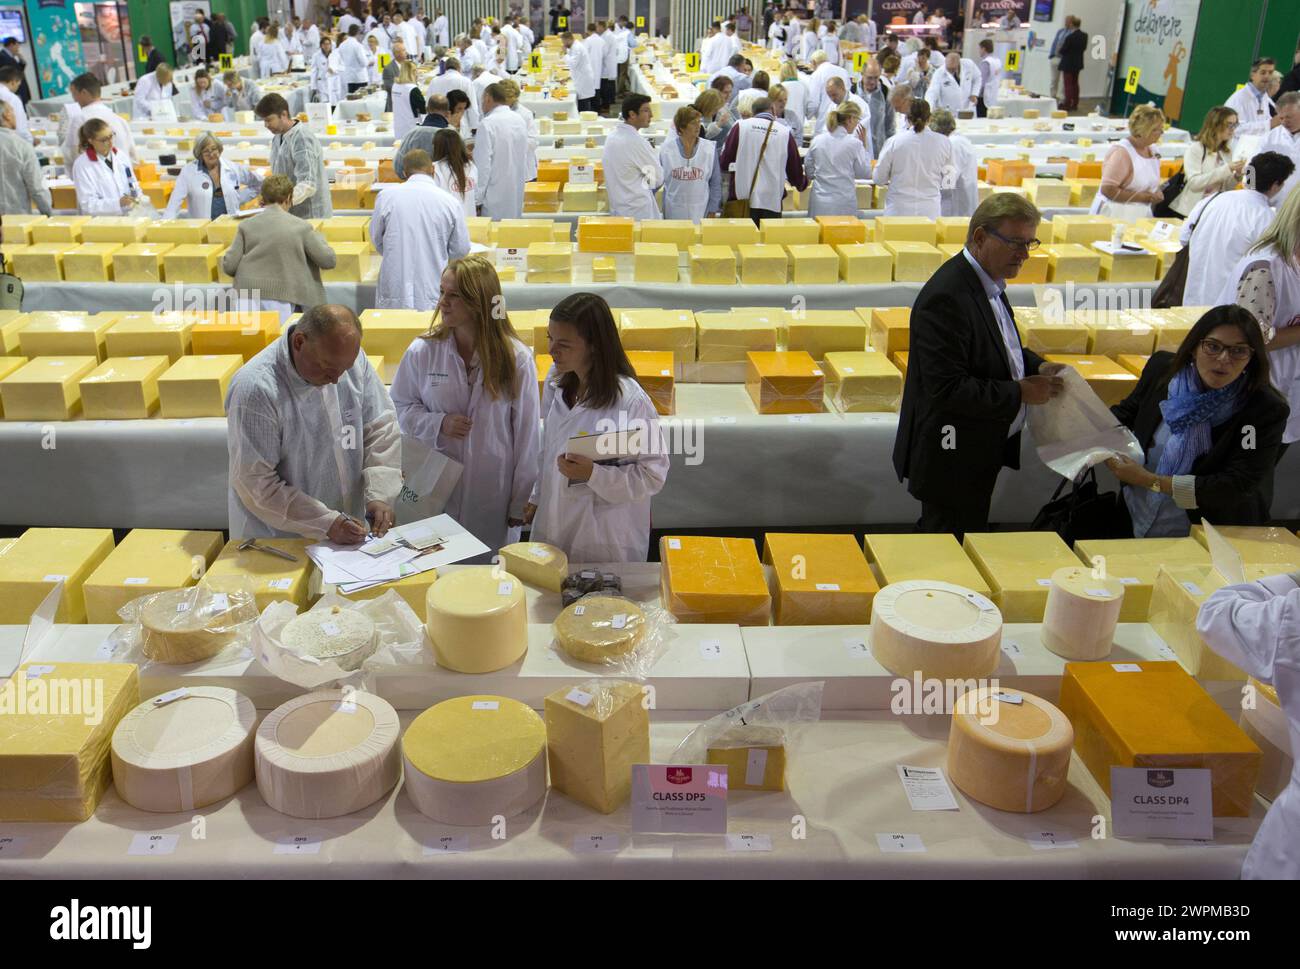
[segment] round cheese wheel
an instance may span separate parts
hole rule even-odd
[[[1053,571],[1041,631],[1043,644],[1053,652],[1069,660],[1082,661],[1100,660],[1109,655],[1122,608],[1125,590],[1118,578],[1094,578],[1092,570],[1084,566],[1066,566]]]
[[[976,678],[990,674],[998,666],[1002,624],[1001,612],[987,597],[958,585],[930,580],[910,580],[889,585],[876,594],[872,606],[871,631],[871,653],[892,674],[910,677],[918,672],[925,678]]]
[[[556,641],[567,654],[580,661],[594,663],[608,662],[633,650],[643,639],[645,632],[645,615],[638,605],[624,598],[609,596],[587,596],[563,609],[553,625]]]
[[[444,701],[423,712],[411,723],[402,739],[405,789],[420,812],[435,820],[456,825],[488,825],[496,816],[513,817],[540,801],[546,790],[546,734],[544,722],[530,707],[513,699],[489,695],[471,695]]]
[[[438,665],[462,673],[484,673],[501,669],[517,661],[527,650],[527,610],[523,583],[509,573],[492,566],[473,566],[445,574],[430,588],[426,600],[426,625]]]
[[[961,791],[974,800],[1000,810],[1027,813],[1041,811],[1059,802],[1066,789],[1074,734],[1070,722],[1056,706],[1032,694],[1000,688],[981,687],[965,693],[956,700],[949,739],[947,766],[950,779]]]
[[[242,592],[214,593],[204,587],[169,590],[149,597],[140,610],[139,621],[142,628],[142,650],[149,659],[166,664],[188,664],[211,658],[237,639],[248,622],[257,618],[257,611],[252,596]]]
[[[1280,705],[1276,689],[1251,677],[1248,682],[1256,691],[1254,708],[1243,707],[1239,722],[1242,729],[1261,750],[1262,754],[1255,787],[1256,792],[1270,801],[1275,799],[1288,785],[1293,771],[1294,761],[1290,740],[1288,717]]]
[[[257,714],[252,700],[237,692],[223,687],[193,686],[147,700],[128,713],[116,726],[111,741],[112,780],[120,798],[140,810],[169,813],[194,810],[227,798],[254,780],[253,748]]]
[[[298,616],[288,622],[281,632],[281,640],[284,646],[300,654],[310,655],[318,659],[335,663],[343,670],[354,670],[378,648],[379,638],[374,622],[367,616],[357,610],[334,607],[316,609]]]
[[[353,690],[322,690],[294,698],[273,710],[258,728],[255,746],[255,771],[258,788],[267,804],[284,815],[312,819],[340,816],[363,809],[383,797],[400,779],[401,762],[398,750],[400,727],[396,710],[379,696]]]

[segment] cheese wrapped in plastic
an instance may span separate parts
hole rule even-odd
[[[747,353],[746,389],[759,414],[787,414],[820,413],[824,411],[824,373],[806,351],[751,352]]]
[[[852,535],[769,533],[764,538],[763,562],[773,567],[775,586],[774,621],[776,625],[810,625],[865,624],[870,620],[872,601],[879,587]]]
[[[769,625],[772,603],[766,579],[754,543],[749,539],[695,536],[665,536],[660,539],[661,583],[661,599],[664,606],[678,621],[700,623],[734,623],[740,625]]]
[[[544,704],[548,761],[552,788],[602,813],[608,814],[618,809],[630,796],[632,766],[650,762],[649,739],[649,718],[640,686],[630,683],[592,681],[570,686],[565,686],[546,697]]]
[[[881,353],[872,351],[851,352],[838,351],[826,353],[824,363],[827,395],[838,410],[844,413],[855,413],[897,411],[901,401],[903,374]]]

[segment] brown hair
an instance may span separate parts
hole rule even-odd
[[[109,123],[100,118],[93,118],[81,126],[78,137],[80,153],[85,153],[91,150],[90,140],[99,136],[106,130],[111,130]]]
[[[294,186],[292,179],[288,175],[279,174],[267,177],[262,184],[260,192],[263,205],[278,205],[291,198]]]
[[[1218,153],[1227,148],[1232,139],[1232,134],[1226,127],[1231,119],[1237,117],[1237,111],[1224,106],[1215,106],[1208,111],[1201,128],[1194,140],[1200,143],[1207,153]]]
[[[1012,192],[995,191],[980,204],[970,218],[968,225],[967,243],[972,240],[977,229],[988,230],[995,227],[1005,220],[1041,223],[1041,213],[1034,204],[1025,197]]]
[[[459,191],[463,195],[468,191],[466,168],[470,160],[464,143],[456,130],[449,127],[440,129],[435,133],[432,145],[433,157],[434,162],[445,160],[452,172]]]
[[[926,127],[930,119],[931,111],[929,104],[922,98],[914,98],[908,112],[908,122],[916,133],[921,133]]]
[[[1246,377],[1245,394],[1251,395],[1262,390],[1271,390],[1269,356],[1260,327],[1270,325],[1272,321],[1257,321],[1250,311],[1240,306],[1228,304],[1211,308],[1195,323],[1175,353],[1169,368],[1157,388],[1163,390],[1177,373],[1193,361],[1200,344],[1215,328],[1226,325],[1238,328],[1253,351],[1251,358],[1243,372]]]
[[[621,397],[619,377],[624,376],[635,379],[635,372],[622,346],[616,325],[607,302],[595,293],[577,292],[566,297],[552,309],[549,319],[573,325],[590,348],[592,360],[585,396],[581,401],[577,400],[579,379],[572,371],[561,375],[558,382],[566,402],[573,406],[581,402],[593,408],[605,408],[615,405]]]
[[[518,384],[513,341],[519,338],[509,319],[496,270],[488,256],[475,253],[450,262],[443,272],[452,272],[455,276],[461,299],[472,308],[476,321],[475,343],[482,373],[484,389],[494,399],[518,397],[521,389]],[[452,329],[439,323],[440,312],[436,310],[425,338],[444,340],[452,336]]]
[[[674,129],[678,132],[682,131],[694,121],[701,119],[701,112],[693,106],[685,105],[677,110],[674,115],[673,122]]]

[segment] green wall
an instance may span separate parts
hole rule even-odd
[[[1181,126],[1196,132],[1208,109],[1221,103],[1248,79],[1253,56],[1273,56],[1284,75],[1291,69],[1300,29],[1300,4],[1293,0],[1202,0],[1197,24],[1196,37],[1190,60]],[[1257,36],[1260,44],[1258,55],[1254,55]]]
[[[153,0],[128,0],[128,11],[131,27],[131,34],[138,53],[140,39],[143,34],[150,36],[154,44],[165,60],[174,65],[176,60],[172,36],[169,8],[169,3]],[[137,76],[142,76],[144,71],[144,62],[136,61]]]

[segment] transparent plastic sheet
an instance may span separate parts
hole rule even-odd
[[[820,368],[813,369],[809,375],[755,375],[752,363],[746,381],[747,390],[758,413],[768,415],[823,413],[825,392],[824,373]]]
[[[1133,433],[1120,423],[1078,372],[1068,367],[1061,373],[1065,383],[1064,392],[1044,405],[1028,409],[1028,422],[1039,457],[1048,467],[1067,479],[1074,480],[1086,470],[1115,456],[1124,456],[1140,464],[1145,460],[1144,451]]]
[[[856,386],[854,381],[842,381],[833,386],[830,396],[835,409],[843,413],[897,412],[901,404],[901,381],[900,379],[898,393],[882,394],[869,392],[861,388],[860,384]]]
[[[345,688],[373,691],[374,670],[381,667],[417,664],[427,660],[423,626],[410,607],[396,591],[391,590],[374,599],[354,601],[329,591],[308,611],[328,622],[328,616],[351,611],[368,619],[374,626],[373,645],[360,647],[341,659],[319,658],[310,654],[303,644],[286,643],[285,627],[299,615],[293,603],[271,603],[260,617],[253,632],[252,647],[261,664],[280,679],[308,689]]]
[[[118,613],[123,622],[108,638],[111,661],[138,663],[143,674],[155,663],[165,665],[187,665],[238,652],[248,647],[258,612],[252,584],[243,578],[220,577],[219,588],[203,584],[146,595],[128,602]]]
[[[752,542],[746,539],[662,536],[660,542],[660,580],[661,604],[681,623],[731,623],[748,626],[765,626],[770,624],[772,602],[768,581]]]
[[[667,649],[675,617],[665,609],[641,605],[621,596],[595,591],[584,596],[564,609],[553,624],[554,637],[551,648],[566,659],[609,671],[613,675],[644,683]]]

